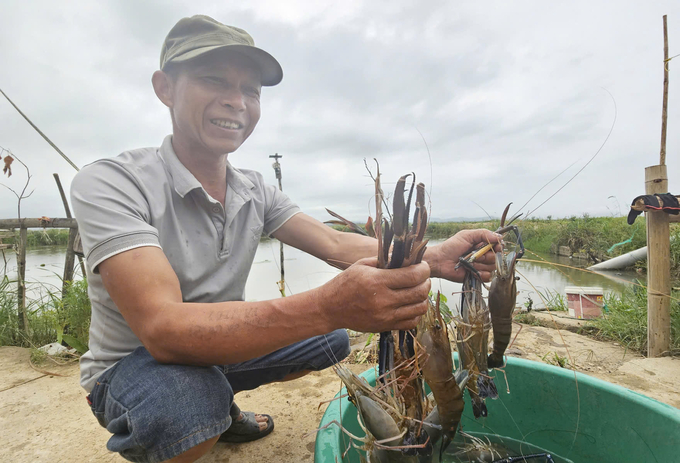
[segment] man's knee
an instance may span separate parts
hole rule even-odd
[[[137,425],[147,428],[146,437],[150,445],[156,438],[158,433],[162,433],[170,440],[180,440],[190,434],[225,422],[229,420],[229,413],[234,397],[230,384],[222,373],[216,367],[189,367],[191,371],[184,375],[159,379],[156,391],[134,410],[131,419],[137,421]],[[161,380],[166,383],[161,386]]]
[[[342,360],[348,356],[350,352],[350,348],[349,337],[345,329],[340,329],[325,335],[325,342],[329,350],[329,360],[331,363],[324,367],[324,369]]]
[[[126,458],[138,461],[169,459],[185,452],[191,448],[224,432],[230,424],[231,420],[229,412],[233,401],[233,390],[223,374],[217,367],[197,367],[173,365],[162,365],[149,358],[145,352],[136,352],[135,357],[122,362],[110,378],[105,378],[96,388],[107,387],[106,393],[102,394],[97,390],[97,396],[105,401],[105,424],[108,430],[114,434],[107,444],[109,450],[120,453]],[[95,404],[100,409],[102,404]]]

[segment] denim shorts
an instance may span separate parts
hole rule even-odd
[[[231,423],[230,411],[235,391],[254,389],[261,385],[280,380],[292,373],[309,370],[318,371],[329,367],[349,354],[349,339],[345,330],[338,330],[324,336],[320,336],[296,343],[267,355],[237,364],[207,367],[165,364],[157,363],[144,347],[139,347],[102,374],[88,397],[88,402],[99,423],[113,434],[106,447],[133,462],[158,462],[172,458],[207,440],[215,437],[227,430]]]

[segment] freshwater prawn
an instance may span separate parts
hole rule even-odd
[[[430,303],[427,312],[421,319],[417,329],[417,337],[418,344],[428,355],[421,367],[423,377],[429,386],[437,404],[438,421],[442,428],[442,443],[440,449],[440,455],[447,447],[455,435],[461,419],[464,407],[463,392],[464,387],[468,380],[468,370],[459,370],[458,376],[454,375],[453,360],[447,327],[442,318],[440,310],[440,298],[438,293],[435,305]]]
[[[488,412],[483,399],[499,397],[493,380],[489,375],[487,363],[488,345],[488,337],[491,326],[491,320],[488,308],[482,293],[482,279],[473,271],[468,270],[464,278],[461,296],[460,315],[456,321],[457,345],[459,357],[462,367],[470,372],[467,387],[471,401],[475,418],[486,417]]]
[[[515,269],[518,260],[523,256],[525,251],[520,233],[516,226],[510,225],[517,216],[510,220],[506,226],[506,219],[511,203],[505,209],[501,219],[500,228],[496,232],[514,231],[520,250],[505,254],[503,249],[496,252],[496,271],[489,289],[488,304],[493,330],[493,351],[488,357],[487,362],[488,368],[498,368],[504,366],[504,353],[509,344],[512,331],[512,316],[516,305],[517,289]]]
[[[455,382],[461,392],[467,388],[471,396],[475,417],[487,415],[484,398],[497,396],[496,386],[489,374],[489,370],[504,367],[504,356],[512,335],[512,317],[516,302],[517,290],[515,267],[524,252],[519,231],[516,227],[507,227],[516,217],[504,223],[509,207],[505,209],[498,233],[504,234],[514,230],[520,250],[495,250],[496,270],[489,290],[488,307],[482,293],[483,283],[473,271],[466,272],[461,298],[460,317],[456,318],[456,339],[461,362],[459,370],[452,377],[464,380]],[[435,399],[438,404],[423,421],[411,420],[410,426],[421,423],[433,441],[444,432],[445,424],[452,414],[443,419],[439,414],[439,407],[445,400]],[[395,337],[390,333],[392,340],[382,344],[397,355],[406,353],[401,362],[410,354],[403,346],[414,345],[416,351],[427,343],[420,333],[420,324],[414,337],[409,331],[399,335],[399,350],[395,349]],[[381,440],[374,440],[375,446],[380,451],[373,451],[373,461],[417,461],[413,459],[401,459],[407,457],[404,447],[418,447],[402,445],[402,452],[396,451],[398,447],[387,451],[387,457],[383,452]],[[382,380],[386,385],[395,384],[395,377],[389,378],[389,371],[403,369],[399,363],[391,370],[387,354],[381,361],[383,368]],[[385,226],[383,220],[375,220],[374,227],[376,235],[394,233]],[[522,457],[510,457],[499,452],[494,457],[491,451],[492,459],[502,457],[506,461],[523,461],[518,458],[533,459],[540,455],[526,455]],[[493,350],[489,354],[488,335],[492,329],[494,334]],[[484,251],[477,249],[469,262],[491,250],[493,245]],[[412,359],[419,365],[425,359],[418,352]],[[426,377],[424,363],[420,368],[424,379],[430,384],[432,380]],[[579,404],[577,402],[577,420],[574,441],[578,432]],[[384,256],[388,256],[389,246],[385,247],[383,243]],[[407,430],[400,427],[400,432],[405,437]],[[468,448],[465,453],[468,458],[471,454]],[[387,264],[387,258],[383,257],[383,265]],[[453,365],[447,372],[454,372]],[[453,402],[459,406],[458,398]],[[540,457],[549,457],[543,453]],[[455,409],[450,407],[448,413]],[[591,162],[591,158],[584,168]]]
[[[468,379],[468,373],[465,369],[454,373],[451,346],[446,325],[441,317],[438,296],[436,303],[430,300],[426,311],[415,330],[380,333],[378,352],[379,364],[378,387],[370,389],[346,369],[336,368],[336,372],[346,386],[351,400],[357,407],[362,426],[370,437],[367,452],[374,458],[370,461],[398,462],[405,461],[430,461],[435,440],[443,436],[439,452],[440,456],[454,437],[460,422],[464,406],[462,390]],[[406,200],[406,181],[411,174],[402,176],[397,183],[394,191],[391,223],[382,216],[383,193],[380,184],[379,169],[375,178],[376,216],[372,227],[378,242],[378,268],[398,268],[420,263],[428,242],[424,238],[427,221],[427,212],[425,206],[425,186],[420,182],[416,187],[415,210],[411,228],[408,222],[409,211],[415,183],[415,175]],[[430,386],[436,408],[426,399],[423,379]],[[339,215],[329,211],[341,224],[351,223]]]

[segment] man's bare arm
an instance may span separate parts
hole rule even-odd
[[[345,269],[358,260],[363,258],[377,256],[377,239],[355,233],[346,233],[338,231],[303,213],[298,213],[291,218],[273,234],[276,239],[325,261],[331,265]]]
[[[273,236],[283,242],[315,256],[337,267],[346,268],[361,258],[377,256],[377,240],[360,234],[340,232],[303,213],[295,215],[276,231]],[[459,257],[477,244],[497,243],[501,237],[488,230],[477,229],[475,230],[464,230],[439,245],[428,247],[423,259],[429,264],[432,277],[439,277],[454,281],[462,281],[464,269],[454,269]],[[480,273],[483,279],[489,280],[495,267],[494,252],[489,252],[475,263],[475,267]]]
[[[423,264],[408,269],[380,270],[375,268],[375,259],[361,261],[319,288],[284,298],[259,302],[183,303],[178,279],[162,251],[155,247],[140,247],[111,257],[100,264],[99,269],[104,285],[132,330],[157,361],[169,363],[208,365],[236,363],[264,355],[292,343],[341,328],[375,332],[393,329],[413,328],[426,309],[425,300],[430,287],[428,266]]]

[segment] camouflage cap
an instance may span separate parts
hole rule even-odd
[[[254,46],[254,39],[244,30],[236,27],[225,25],[205,15],[197,15],[181,19],[169,32],[163,44],[160,60],[160,68],[164,69],[168,64],[184,62],[208,52],[227,47],[252,59],[261,70],[261,85],[266,86],[273,86],[281,82],[283,75],[282,68],[276,59],[265,51]]]

